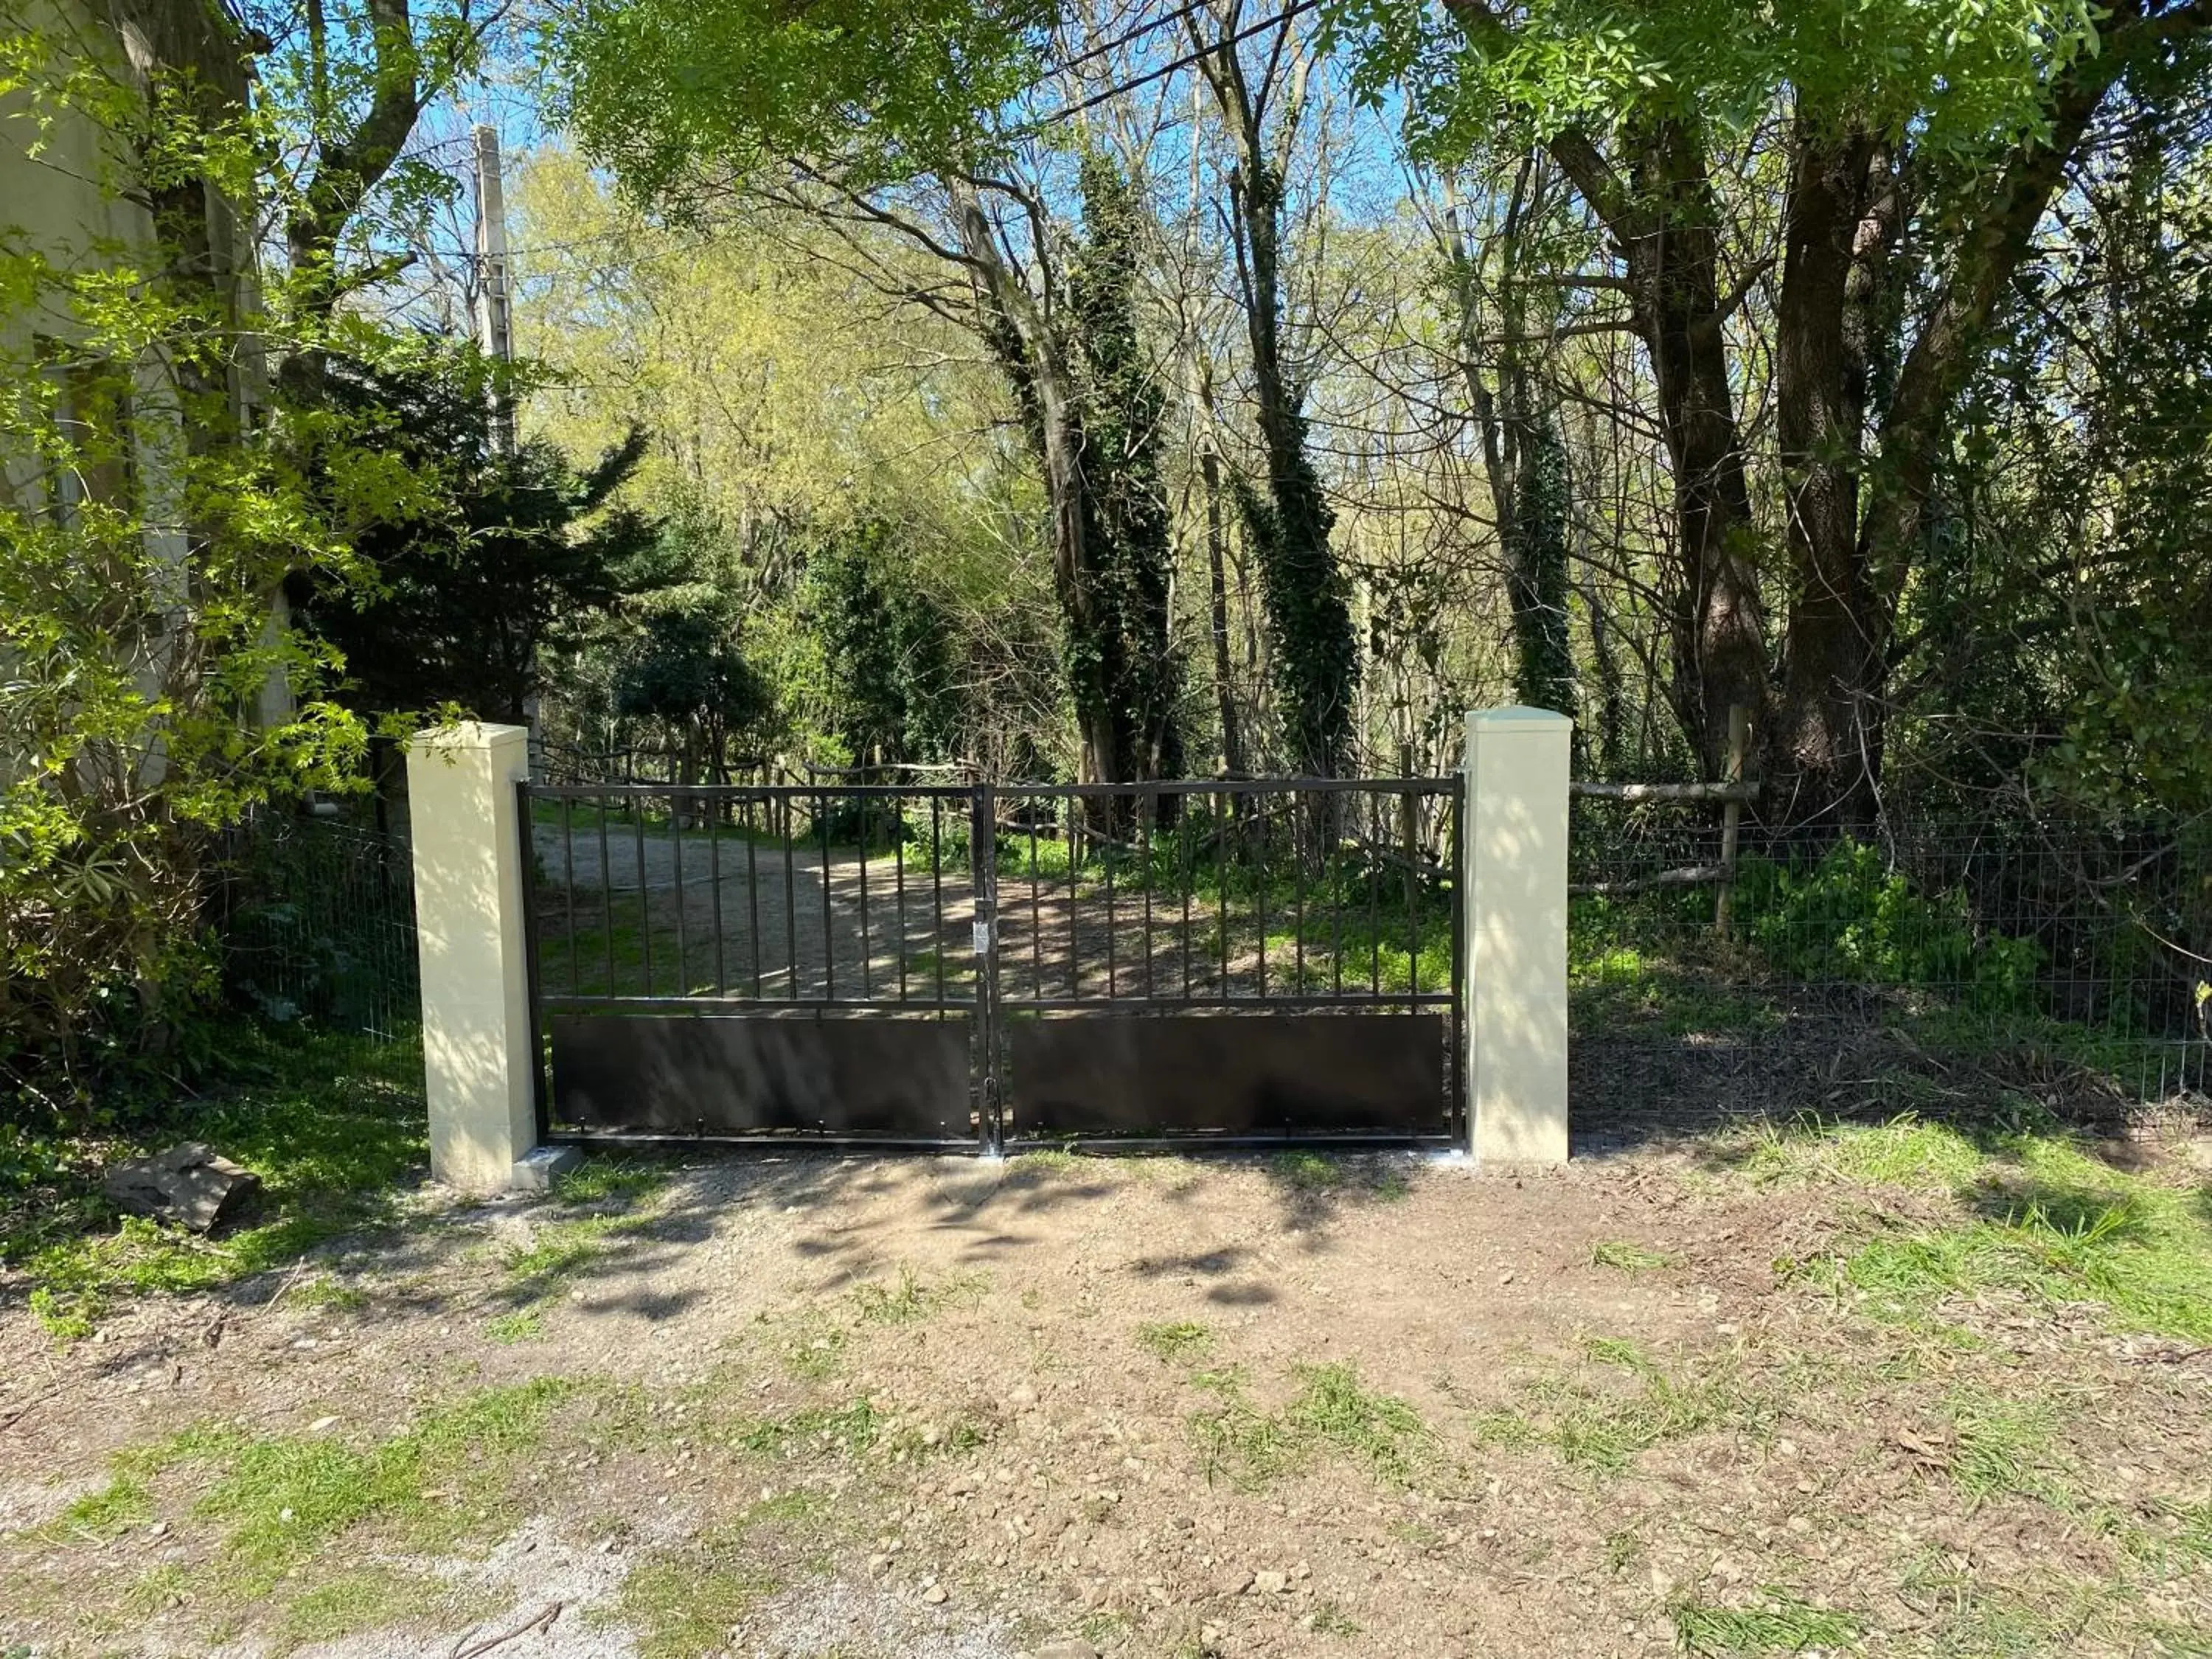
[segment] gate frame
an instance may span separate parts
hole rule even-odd
[[[579,1133],[552,1129],[532,883],[526,878],[532,818],[526,730],[468,722],[419,733],[408,750],[420,927],[425,1063],[436,1180],[483,1192],[526,1182],[520,1162],[536,1145],[701,1144],[1001,1153],[1010,1145],[997,1045],[1003,1023],[995,841],[998,785],[800,787],[801,795],[969,796],[978,944],[975,1001],[913,1005],[917,1012],[971,1011],[976,1047],[972,1136],[921,1140],[817,1133],[742,1136]],[[1132,1148],[1447,1144],[1485,1164],[1551,1164],[1566,1158],[1565,843],[1570,720],[1546,711],[1511,707],[1468,714],[1466,768],[1458,776],[1451,1024],[1454,1048],[1443,1134],[1073,1136],[1073,1144]],[[1172,786],[1095,786],[1095,789],[1220,791],[1229,781],[1194,781]],[[578,792],[678,795],[682,786],[584,786]],[[1444,779],[1333,781],[1336,787],[1439,785]],[[731,1007],[733,999],[652,998],[629,1003]],[[763,787],[701,786],[689,793],[768,795]],[[1407,999],[1365,998],[1379,1006],[1408,1006]],[[1301,780],[1251,781],[1295,790]],[[1286,1004],[1255,999],[1253,1012]],[[864,1004],[836,1011],[866,1018]]]

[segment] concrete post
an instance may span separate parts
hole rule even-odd
[[[1468,715],[1465,772],[1468,892],[1464,902],[1472,1152],[1479,1163],[1559,1164],[1568,1158],[1567,853],[1571,720],[1559,714],[1522,706],[1472,712]]]
[[[468,722],[419,733],[408,746],[407,767],[420,966],[422,1035],[434,1179],[474,1193],[505,1190],[537,1142],[535,1057],[532,1054],[524,915],[526,868],[516,784],[529,777],[526,728]]]

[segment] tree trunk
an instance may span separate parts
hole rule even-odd
[[[1896,191],[1884,150],[1869,134],[1846,131],[1801,112],[1794,140],[1795,166],[1785,210],[1785,252],[1776,337],[1777,433],[1785,501],[1785,547],[1790,584],[1781,695],[1768,737],[1770,786],[1790,822],[1863,826],[1877,808],[1882,729],[1880,697],[1884,630],[1859,544],[1859,470],[1875,338],[1877,293],[1897,224]]]

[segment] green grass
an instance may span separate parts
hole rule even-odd
[[[1324,1449],[1365,1464],[1376,1479],[1395,1486],[1411,1485],[1434,1450],[1434,1436],[1413,1407],[1401,1399],[1368,1389],[1349,1363],[1297,1366],[1299,1391],[1280,1412],[1267,1412],[1251,1400],[1242,1372],[1235,1368],[1197,1373],[1191,1381],[1216,1395],[1219,1403],[1194,1414],[1189,1425],[1204,1458],[1208,1480],[1223,1477],[1242,1490],[1255,1490],[1304,1466]]]
[[[654,1195],[668,1184],[674,1173],[667,1164],[632,1155],[592,1155],[577,1168],[557,1177],[552,1194],[561,1203],[578,1206],[605,1203],[615,1200],[635,1200]]]
[[[176,1103],[170,1119],[145,1125],[127,1138],[52,1145],[34,1164],[17,1146],[0,1169],[0,1261],[22,1267],[30,1283],[31,1304],[51,1334],[62,1342],[88,1335],[117,1297],[210,1290],[287,1266],[327,1239],[391,1218],[397,1194],[428,1162],[419,1047],[289,1030],[280,1036],[241,1024],[234,1042],[233,1081],[208,1099]],[[257,1208],[219,1237],[206,1238],[140,1218],[115,1216],[98,1194],[95,1171],[100,1164],[134,1152],[155,1151],[185,1138],[204,1141],[263,1177]]]
[[[217,1581],[231,1601],[264,1595],[359,1527],[376,1521],[398,1522],[410,1542],[429,1548],[495,1529],[510,1521],[508,1487],[517,1459],[542,1441],[555,1408],[578,1393],[577,1385],[555,1377],[511,1387],[483,1389],[425,1413],[390,1438],[360,1444],[337,1435],[249,1435],[225,1426],[200,1426],[116,1455],[106,1487],[81,1498],[53,1525],[58,1534],[98,1538],[144,1522],[161,1508],[161,1494],[189,1495],[188,1519],[211,1524],[222,1534]]]
[[[1188,1364],[1201,1358],[1212,1348],[1212,1335],[1204,1325],[1194,1322],[1147,1323],[1138,1328],[1137,1339],[1140,1345],[1165,1364]]]
[[[1348,1178],[1340,1160],[1317,1152],[1301,1149],[1276,1153],[1271,1157],[1267,1164],[1273,1176],[1297,1193],[1312,1193],[1332,1190],[1343,1185]]]
[[[453,1585],[428,1576],[380,1567],[349,1570],[319,1581],[289,1601],[276,1624],[276,1632],[282,1648],[330,1642],[362,1632],[383,1631],[422,1620],[434,1613],[450,1619],[456,1595]]]
[[[1735,1394],[1721,1376],[1676,1381],[1632,1342],[1595,1337],[1583,1343],[1588,1364],[1579,1375],[1545,1374],[1522,1385],[1527,1402],[1522,1410],[1496,1409],[1477,1415],[1474,1425],[1479,1441],[1510,1449],[1547,1446],[1569,1466],[1609,1476],[1625,1473],[1640,1453],[1747,1414],[1753,1403]]]
[[[2028,1133],[2002,1136],[1955,1192],[1963,1215],[1952,1225],[1884,1228],[1819,1265],[1829,1283],[1878,1316],[1922,1320],[1945,1297],[2005,1290],[2043,1303],[2083,1302],[2100,1304],[2112,1325],[2201,1342],[2212,1342],[2212,1209],[2203,1194],[2109,1168],[2063,1134]]]
[[[1674,1601],[1668,1609],[1680,1650],[1688,1655],[1756,1655],[1802,1653],[1809,1649],[1836,1650],[1856,1643],[1864,1630],[1861,1621],[1849,1614],[1818,1607],[1770,1589],[1756,1605],[1741,1607],[1717,1607],[1689,1597]]]
[[[630,1570],[612,1607],[592,1613],[592,1623],[629,1632],[640,1659],[702,1659],[730,1650],[732,1628],[780,1587],[774,1575],[738,1559],[726,1549],[701,1548],[646,1559]]]
[[[1599,1242],[1593,1246],[1591,1255],[1593,1265],[1631,1272],[1651,1270],[1668,1267],[1672,1260],[1667,1254],[1626,1241],[1609,1240]]]
[[[2054,1411],[2042,1401],[2012,1400],[1965,1387],[1954,1390],[1944,1407],[1954,1434],[1946,1474],[1974,1508],[2000,1496],[2016,1495],[2038,1499],[2062,1510],[2072,1510],[2075,1501],[2066,1480],[2069,1466],[2057,1446],[2060,1424]]]
[[[856,1287],[851,1293],[858,1317],[864,1322],[896,1325],[921,1322],[950,1307],[971,1304],[981,1298],[988,1285],[982,1274],[957,1275],[933,1285],[922,1280],[909,1267],[902,1266],[896,1285],[866,1284]]]
[[[497,1316],[488,1322],[485,1328],[486,1334],[495,1342],[507,1345],[538,1340],[544,1334],[544,1310],[538,1306],[529,1306]]]

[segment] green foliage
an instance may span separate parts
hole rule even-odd
[[[901,0],[890,5],[836,0],[797,12],[764,0],[717,0],[707,6],[672,0],[599,0],[565,19],[547,41],[560,90],[559,112],[590,150],[647,200],[663,197],[700,176],[720,179],[794,156],[832,160],[858,182],[908,178],[948,163],[978,164],[990,138],[988,116],[1035,71],[1029,33],[1050,24],[1054,12],[1032,0],[977,6],[963,0]]]
[[[1753,1605],[1724,1607],[1686,1596],[1673,1601],[1667,1609],[1683,1653],[1701,1656],[1792,1654],[1814,1650],[1833,1652],[1853,1645],[1864,1632],[1862,1621],[1848,1613],[1815,1606],[1770,1588]]]
[[[1243,478],[1233,481],[1233,495],[1261,571],[1285,739],[1292,766],[1309,775],[1338,776],[1347,757],[1359,669],[1358,644],[1351,617],[1349,579],[1331,550],[1329,537],[1334,517],[1306,449],[1304,417],[1286,411],[1293,433],[1292,453],[1271,466],[1268,491],[1264,495]]]
[[[1212,1337],[1205,1326],[1194,1322],[1149,1323],[1139,1327],[1137,1334],[1139,1343],[1165,1364],[1188,1364],[1204,1355],[1212,1347]]]
[[[1842,839],[1808,870],[1768,860],[1745,860],[1740,867],[1736,910],[1745,933],[1778,971],[1801,979],[1846,979],[1880,984],[1939,987],[1964,993],[1975,1007],[2020,1011],[2033,1006],[2041,956],[2033,942],[1978,930],[1962,890],[1930,898],[1917,891],[1904,874],[1887,869],[1878,847]]]
[[[1433,1450],[1433,1433],[1407,1402],[1368,1388],[1350,1364],[1336,1363],[1297,1367],[1300,1389],[1283,1411],[1270,1413],[1252,1401],[1238,1369],[1195,1373],[1191,1382],[1218,1396],[1219,1404],[1194,1414],[1190,1428],[1206,1459],[1209,1480],[1218,1474],[1243,1489],[1255,1490],[1304,1467],[1324,1449],[1365,1463],[1379,1480],[1399,1486],[1410,1485]]]
[[[1539,418],[1522,422],[1519,433],[1519,477],[1514,490],[1513,544],[1505,550],[1509,568],[1508,592],[1516,647],[1517,693],[1522,703],[1573,715],[1577,708],[1575,665],[1570,629],[1569,523],[1571,503],[1565,447],[1550,418]]]
[[[810,556],[805,605],[821,648],[829,681],[825,724],[842,738],[854,760],[940,761],[955,754],[961,726],[961,700],[950,649],[951,628],[918,574],[914,552],[885,521],[871,521],[825,541]]]
[[[28,1275],[33,1308],[58,1340],[88,1335],[115,1297],[204,1290],[289,1264],[320,1242],[388,1216],[398,1186],[422,1167],[427,1151],[417,1050],[331,1036],[279,1041],[232,1026],[232,1079],[201,1100],[176,1103],[170,1115],[135,1126],[128,1140],[21,1136],[0,1160],[0,1259]],[[115,1218],[98,1194],[96,1167],[111,1157],[171,1144],[181,1132],[208,1141],[264,1177],[258,1209],[240,1226],[216,1238],[202,1237],[138,1218]]]
[[[1119,165],[1097,150],[1085,150],[1079,172],[1086,235],[1068,276],[1072,332],[1082,381],[1085,566],[1064,609],[1069,681],[1080,711],[1103,709],[1113,731],[1110,753],[1097,757],[1104,775],[1112,779],[1180,776],[1183,748],[1175,714],[1182,669],[1170,635],[1169,598],[1173,563],[1170,518],[1163,481],[1164,400],[1155,367],[1139,340],[1138,301],[1145,246],[1145,206]]]
[[[377,515],[357,530],[354,548],[374,568],[374,580],[340,586],[299,577],[290,586],[296,616],[343,654],[354,686],[350,700],[369,714],[454,708],[483,718],[517,720],[539,683],[541,651],[617,602],[653,546],[655,529],[635,512],[607,506],[615,491],[637,470],[647,439],[637,431],[580,472],[550,442],[532,440],[506,453],[493,442],[492,400],[514,396],[510,377],[473,349],[433,342],[401,358],[368,364],[342,359],[327,365],[322,394],[425,486],[400,512]],[[329,478],[333,494],[350,486],[345,477]]]

